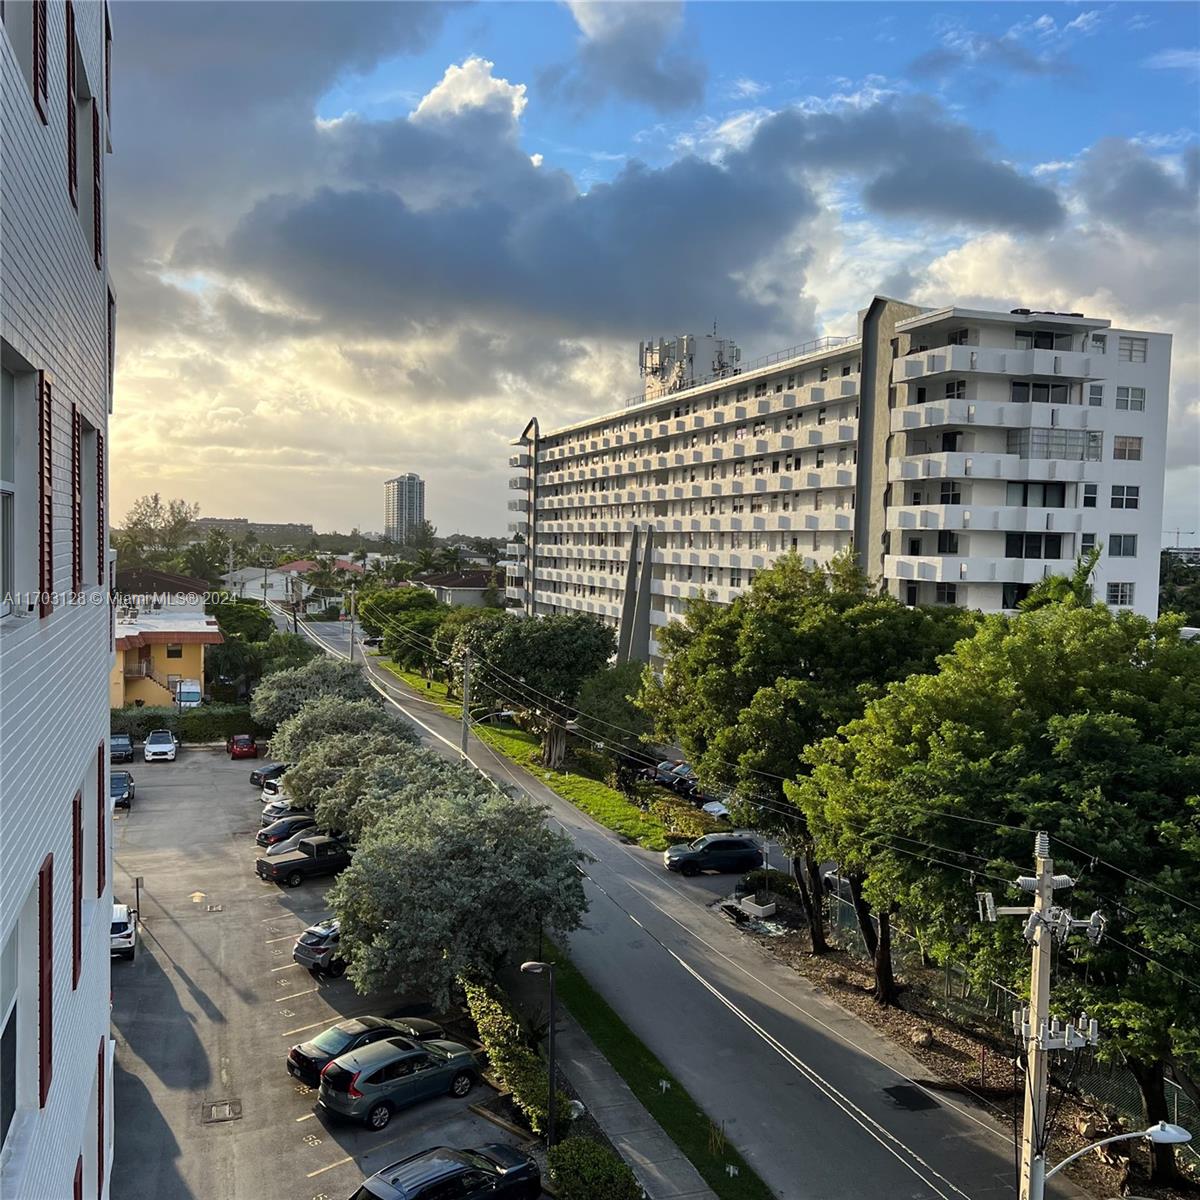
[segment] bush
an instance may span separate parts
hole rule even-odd
[[[169,729],[185,743],[222,742],[231,734],[247,732],[260,734],[266,731],[254,722],[246,705],[214,703],[180,711],[175,707],[128,706],[110,711],[110,730],[115,733],[127,733],[136,740],[143,740],[150,731],[157,729]]]
[[[467,1004],[492,1070],[510,1091],[514,1102],[521,1110],[533,1131],[540,1134],[545,1131],[548,1121],[549,1084],[548,1069],[539,1056],[527,1043],[521,1023],[490,988],[463,981]],[[557,1108],[557,1123],[559,1131],[563,1128],[568,1114],[569,1097],[559,1092]]]
[[[802,894],[795,879],[787,873],[773,869],[764,869],[760,868],[747,873],[740,882],[739,887],[746,894],[761,892],[769,892],[792,900],[798,904],[803,904]]]
[[[321,656],[300,667],[276,671],[264,677],[255,689],[251,699],[251,707],[256,719],[266,727],[278,726],[297,713],[305,703],[327,696],[334,696],[348,701],[369,700],[376,701],[377,695],[356,663]]]
[[[633,1172],[617,1155],[599,1142],[580,1137],[573,1137],[559,1143],[550,1150],[548,1156],[549,1173],[561,1200],[641,1200],[643,1192]]]
[[[685,801],[667,797],[661,797],[652,801],[649,806],[649,812],[663,823],[668,833],[691,839],[715,832],[719,832],[727,828],[726,823],[697,808]]]

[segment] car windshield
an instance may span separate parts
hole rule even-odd
[[[129,928],[129,922],[126,920],[113,920],[111,924],[111,929],[110,931],[112,935],[118,935],[126,933]]]
[[[424,1043],[422,1048],[431,1055],[442,1060],[446,1060],[450,1057],[450,1053],[444,1049],[430,1042]]]
[[[157,731],[152,733],[147,737],[147,742],[152,744],[163,743],[169,743],[171,740],[171,733],[163,731]]]
[[[336,1026],[324,1031],[313,1040],[314,1047],[331,1056],[338,1056],[353,1041],[354,1035]]]
[[[130,735],[125,734],[113,734],[111,737],[111,743],[114,745],[128,745],[131,741]]]
[[[110,776],[110,791],[114,794],[118,794],[123,792],[127,789],[130,777],[125,773],[121,773]]]
[[[697,839],[689,845],[689,849],[694,850],[703,850],[710,842],[708,835]]]

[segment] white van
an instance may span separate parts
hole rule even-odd
[[[176,685],[176,703],[180,709],[200,706],[202,702],[202,692],[200,680],[182,679]]]

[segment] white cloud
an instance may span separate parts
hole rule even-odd
[[[1143,60],[1141,65],[1153,69],[1159,69],[1193,71],[1200,71],[1200,49],[1172,49],[1159,52]]]
[[[443,77],[421,100],[409,117],[415,121],[455,116],[469,109],[486,109],[510,112],[514,124],[518,121],[527,104],[525,84],[511,84],[508,80],[493,76],[494,62],[471,55],[460,66],[452,65],[447,68]]]
[[[769,86],[747,77],[742,77],[734,81],[730,90],[733,97],[743,99],[755,99],[769,90]]]
[[[1074,160],[1055,160],[1037,164],[1032,169],[1031,173],[1037,177],[1051,176],[1071,170],[1076,165]]]
[[[542,153],[534,153],[530,155],[530,160],[534,167],[541,167],[544,160]]]

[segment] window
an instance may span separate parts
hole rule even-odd
[[[82,501],[82,438],[81,417],[77,405],[72,402],[71,411],[71,515],[72,561],[71,587],[74,599],[82,589],[82,568],[83,562],[82,539],[83,506]]]
[[[166,648],[166,657],[170,659],[182,659],[182,644],[169,644]]]
[[[943,505],[956,505],[961,503],[961,497],[960,484],[956,481],[947,480],[942,482],[940,488],[940,496],[939,503]]]
[[[821,366],[819,377],[820,382],[824,382],[828,380],[829,376],[829,369],[827,364]]]
[[[957,585],[953,583],[948,583],[938,582],[935,588],[935,598],[937,603],[953,605],[957,603]]]
[[[53,854],[47,854],[38,872],[38,954],[39,968],[38,991],[38,1052],[39,1074],[39,1106],[45,1108],[52,1079],[53,1057]]]
[[[825,466],[825,450],[822,446],[815,451],[814,460],[814,465],[818,468]]]
[[[106,1098],[106,1055],[105,1050],[106,1036],[102,1035],[99,1041],[97,1061],[97,1200],[103,1200],[106,1153],[105,1155],[106,1140],[105,1136],[106,1124],[105,1102]]]
[[[91,103],[92,133],[92,183],[93,249],[95,265],[99,270],[102,266],[102,227],[101,146],[99,108],[94,98]]]
[[[731,568],[730,572],[729,585],[732,588],[736,588],[741,586],[741,572],[739,568]]]
[[[1145,408],[1145,389],[1138,387],[1117,387],[1116,391],[1115,406],[1116,410],[1124,410],[1142,412]]]
[[[1065,508],[1066,494],[1066,484],[1058,482],[1009,482],[1006,491],[1006,503],[1011,506]]]
[[[16,1108],[16,1072],[18,1009],[17,983],[18,929],[15,924],[0,952],[0,1061],[0,1148],[4,1145]]]
[[[1024,381],[1013,381],[1011,385],[1011,398],[1013,402],[1023,403],[1028,402],[1065,404],[1069,402],[1069,388],[1064,384],[1032,383]]]
[[[851,373],[851,366],[848,364],[842,366],[841,371],[841,377],[848,377]]]
[[[0,373],[0,601],[16,592],[14,543],[16,528],[15,508],[16,504],[16,469],[15,452],[16,420],[15,377],[6,370]]]
[[[1095,548],[1096,542],[1096,533],[1082,533],[1080,537],[1080,553],[1085,554],[1089,553]]]
[[[1108,546],[1109,557],[1137,557],[1137,534],[1111,534]]]
[[[827,416],[827,412],[826,408],[822,407],[817,410],[817,418],[816,422],[818,426],[823,426],[826,422]]]
[[[1144,337],[1120,336],[1118,344],[1118,360],[1126,362],[1143,363],[1147,361],[1147,353],[1148,339]]]
[[[32,19],[33,23],[32,38],[33,64],[32,77],[34,103],[43,125],[47,123],[48,97],[48,47],[47,24],[47,0],[32,0]]]
[[[965,327],[950,332],[947,338],[947,345],[958,345],[960,346],[968,344],[968,331]]]
[[[907,540],[907,554],[910,556],[920,556],[922,553],[922,539],[918,536],[910,536]]]
[[[1143,439],[1139,436],[1124,436],[1116,435],[1113,440],[1113,458],[1117,460],[1140,461],[1142,457],[1142,443]]]
[[[1093,333],[1091,336],[1091,348],[1093,353],[1104,354],[1107,352],[1107,335],[1099,333]]]
[[[1062,557],[1062,534],[1016,533],[1007,533],[1006,538],[1005,558],[1058,559]]]
[[[965,398],[966,386],[966,381],[961,379],[948,382],[945,386],[945,397],[952,399],[960,399]]]
[[[1099,407],[1103,405],[1103,395],[1104,389],[1103,384],[1090,384],[1089,387],[1088,401],[1090,406]]]
[[[957,531],[943,530],[938,532],[937,546],[939,554],[954,555],[959,554],[959,539]]]
[[[1107,586],[1106,598],[1109,605],[1120,606],[1129,606],[1133,604],[1134,594],[1134,584],[1130,582],[1109,582]]]
[[[83,863],[83,839],[82,796],[80,792],[76,792],[72,806],[72,990],[78,987],[81,971],[82,949]]]
[[[1102,455],[1103,435],[1097,432],[1055,428],[1010,429],[1007,434],[1007,452],[1023,459],[1060,459],[1074,461],[1100,461]]]
[[[1017,330],[1015,334],[1016,345],[1020,349],[1042,349],[1069,348],[1070,342],[1070,334],[1056,332],[1048,330]]]
[[[1083,486],[1083,507],[1088,508],[1093,508],[1097,507],[1097,501],[1098,485],[1091,483],[1085,483]]]
[[[1140,492],[1139,486],[1125,485],[1112,485],[1111,507],[1115,509],[1135,509],[1139,508]]]
[[[919,587],[917,583],[913,582],[907,582],[905,586],[906,590],[905,599],[906,606],[915,607],[919,602]]]

